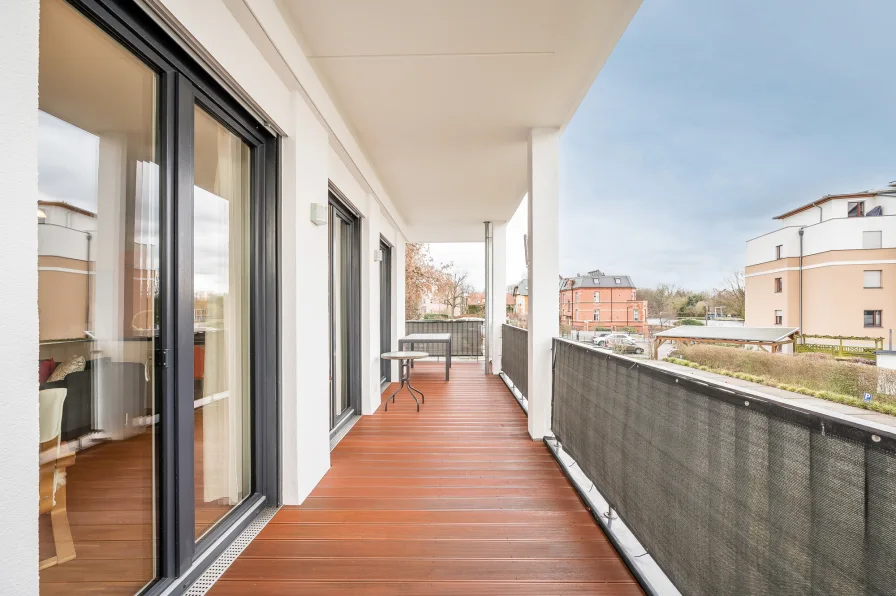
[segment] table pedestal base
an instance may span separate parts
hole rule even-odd
[[[403,388],[407,387],[408,391],[412,396],[416,403],[418,413],[420,410],[421,401],[418,401],[415,392],[419,394],[423,403],[425,403],[425,397],[423,393],[410,384],[410,365],[412,361],[403,359],[399,361],[399,368],[400,386],[385,402],[385,411],[388,411],[388,404],[390,400],[394,402],[397,395]]]

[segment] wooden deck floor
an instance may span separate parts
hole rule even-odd
[[[643,593],[585,508],[544,445],[528,438],[525,416],[499,378],[483,376],[481,364],[455,363],[448,383],[439,364],[417,366],[411,381],[427,395],[419,415],[407,393],[399,394],[397,404],[360,420],[333,452],[331,469],[301,507],[284,507],[211,590],[211,596],[319,594],[385,595],[398,594],[454,595],[559,594],[635,595]]]

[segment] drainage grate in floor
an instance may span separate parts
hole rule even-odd
[[[279,509],[275,507],[267,507],[245,529],[234,541],[190,587],[185,594],[189,596],[204,596],[231,565],[274,516]]]

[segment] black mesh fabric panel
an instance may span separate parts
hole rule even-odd
[[[473,320],[422,320],[406,322],[406,334],[423,333],[451,333],[452,356],[483,356],[484,321],[480,319]],[[418,349],[428,352],[432,356],[446,356],[446,344],[419,344]],[[408,350],[411,346],[406,346]]]
[[[502,371],[511,381],[523,396],[527,396],[528,352],[527,330],[504,324],[502,328]]]
[[[649,366],[557,339],[554,344],[553,434],[612,505],[684,595],[865,595],[896,594],[896,439],[891,435],[878,436],[844,422],[789,408],[712,385],[695,382]]]

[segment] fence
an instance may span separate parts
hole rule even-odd
[[[876,351],[883,349],[884,338],[857,338],[830,336],[809,335],[803,335],[801,341],[795,344],[795,350],[801,353],[810,352],[829,353],[836,357],[860,357],[872,360],[876,358]],[[819,343],[808,343],[805,339],[821,339],[838,340],[837,344]],[[844,345],[844,340],[849,341],[859,341],[870,342],[874,344],[873,346]]]
[[[506,324],[502,326],[502,371],[511,381],[523,396],[527,396],[528,352],[527,330]]]
[[[894,594],[896,583],[896,435],[869,429],[836,417],[800,410],[727,387],[723,388],[563,340],[554,340],[553,433],[682,593],[698,595]]]
[[[484,356],[484,319],[474,319],[468,318],[460,320],[420,320],[406,321],[406,334],[421,333],[450,333],[452,337],[452,356]],[[446,356],[446,348],[444,344],[428,344],[420,347],[433,356]]]

